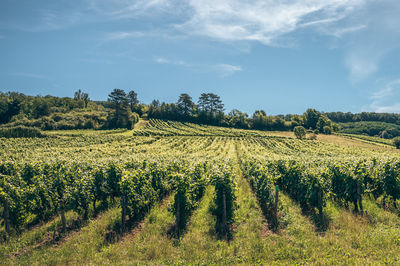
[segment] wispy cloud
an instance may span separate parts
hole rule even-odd
[[[387,54],[394,50],[399,48],[400,30],[398,26],[400,23],[400,2],[396,0],[383,0],[381,1],[368,1],[368,5],[364,8],[360,10],[347,20],[347,24],[355,26],[348,28],[350,31],[354,29],[357,30],[345,40],[343,46],[346,50],[346,65],[350,71],[350,79],[354,82],[358,82],[372,76],[379,71],[381,62]]]
[[[216,65],[215,66],[216,70],[220,72],[220,74],[224,77],[232,75],[236,73],[237,72],[242,71],[242,67],[237,65],[223,64],[218,64]]]
[[[134,38],[138,38],[146,36],[147,35],[143,32],[136,31],[130,32],[124,32],[120,31],[122,32],[112,32],[106,33],[104,37],[103,36],[103,40],[108,41],[122,40],[127,39]]]
[[[395,80],[387,84],[386,86],[379,90],[373,93],[371,96],[372,99],[382,99],[386,97],[391,96],[394,91],[396,88],[396,86],[400,85],[400,79],[396,80]]]
[[[398,100],[400,95],[400,79],[392,81],[388,83],[379,90],[373,93],[370,97],[372,101],[369,107],[370,110],[377,112],[400,112],[400,101]]]
[[[82,0],[79,5],[71,4],[67,1],[54,5],[47,4],[42,8],[33,9],[29,23],[22,24],[18,21],[13,21],[14,28],[30,31],[44,31],[62,29],[79,24],[114,21],[128,22],[140,20],[140,24],[123,24],[124,28],[115,27],[113,31],[104,34],[102,41],[120,41],[137,38],[189,38],[193,36],[232,43],[248,43],[257,42],[271,46],[291,46],[291,34],[298,31],[309,30],[324,35],[334,36],[335,40],[341,39],[341,46],[345,51],[345,65],[349,70],[351,82],[355,83],[368,77],[379,71],[380,62],[384,55],[400,46],[398,41],[400,37],[400,15],[400,2],[396,0],[384,0],[378,1],[364,0],[223,0]]]
[[[343,26],[339,27],[335,26],[333,27],[322,27],[320,28],[320,32],[324,33],[324,34],[332,36],[337,38],[341,38],[347,34],[349,34],[361,31],[365,29],[367,29],[368,26],[365,24],[359,24],[361,25],[349,26]]]
[[[161,64],[165,64],[181,66],[191,67],[195,67],[197,65],[190,64],[182,60],[174,60],[168,59],[164,57],[155,57],[154,60],[157,63]]]
[[[374,112],[383,113],[399,113],[400,111],[400,103],[396,103],[396,104],[384,106],[380,106],[373,104],[372,103],[371,107]]]
[[[108,17],[114,19],[123,19],[136,18],[140,16],[155,16],[161,13],[170,12],[176,8],[177,8],[176,1],[166,0],[115,0],[111,1],[107,0],[89,0],[90,9],[103,16]],[[180,9],[175,9],[176,11]]]
[[[324,23],[330,23],[338,21],[349,14],[357,7],[362,5],[365,2],[361,0],[334,0],[330,1],[320,0],[302,1],[298,0],[292,1],[275,1],[253,0],[248,1],[228,0],[190,0],[189,2],[194,14],[188,21],[181,25],[177,25],[177,27],[189,33],[211,37],[216,39],[234,41],[257,41],[269,45],[274,44],[277,38],[303,27]]]
[[[103,35],[101,39],[103,41],[115,41],[132,39],[143,38],[148,38],[169,39],[183,39],[186,37],[180,33],[176,32],[175,31],[172,35],[171,29],[165,30],[167,29],[153,29],[155,30],[137,31],[122,31],[108,32]]]
[[[220,76],[222,77],[226,77],[234,74],[237,72],[242,71],[242,67],[237,65],[233,65],[224,63],[214,64],[203,64],[189,63],[185,61],[181,60],[174,60],[168,59],[164,57],[156,57],[155,56],[154,61],[159,64],[165,64],[178,66],[185,67],[197,72],[212,72],[216,73]]]
[[[374,73],[378,70],[378,64],[381,57],[381,54],[372,53],[368,55],[368,50],[362,49],[357,50],[359,51],[353,50],[352,47],[345,60],[346,66],[350,72],[350,78],[353,83],[355,83],[365,78]]]

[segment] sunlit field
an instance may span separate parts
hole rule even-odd
[[[396,264],[400,262],[399,173],[399,153],[391,146],[367,140],[335,135],[318,135],[316,140],[297,140],[292,133],[233,129],[159,120],[142,121],[132,130],[112,130],[104,131],[80,130],[47,132],[44,138],[1,139],[0,170],[1,176],[0,191],[6,200],[1,205],[1,235],[0,258],[4,265],[17,264],[31,265],[54,264],[289,264],[303,263],[320,264]]]

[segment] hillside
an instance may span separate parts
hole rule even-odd
[[[45,264],[301,264],[400,264],[400,211],[397,207],[400,187],[399,151],[388,145],[368,140],[336,135],[318,135],[316,140],[297,140],[292,133],[236,129],[152,119],[147,122],[142,121],[132,130],[82,130],[48,131],[44,138],[0,139],[1,152],[0,157],[1,196],[8,202],[9,237],[5,231],[5,215],[1,215],[1,235],[9,239],[0,244],[0,258],[4,264],[40,265]],[[4,213],[6,206],[2,202],[0,213]],[[276,189],[278,193],[277,209],[275,205]],[[65,212],[65,225],[61,220]]]

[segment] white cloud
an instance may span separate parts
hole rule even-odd
[[[365,78],[374,73],[378,70],[378,65],[381,55],[372,53],[373,54],[368,54],[368,52],[363,49],[357,51],[351,50],[347,56],[345,63],[350,72],[350,78],[353,83],[355,83]]]
[[[195,65],[193,65],[181,60],[172,60],[162,57],[155,57],[154,61],[160,64],[166,64],[182,66],[183,66],[191,67]]]
[[[32,12],[31,17],[35,17],[31,24],[22,26],[25,30],[40,31],[60,29],[80,23],[95,22],[103,22],[108,20],[145,19],[160,19],[162,26],[156,27],[171,30],[172,25],[186,34],[191,35],[204,36],[220,40],[243,41],[257,41],[269,45],[274,44],[279,37],[295,31],[300,28],[325,25],[330,25],[347,17],[355,10],[363,6],[367,0],[246,0],[119,0],[83,0],[78,6],[62,1],[57,5],[49,5]],[[356,30],[352,24],[349,29]]]
[[[112,0],[114,1],[106,0],[89,0],[90,5],[90,9],[94,11],[102,16],[111,18],[112,19],[125,19],[136,18],[142,16],[148,16],[153,17],[162,13],[168,12],[172,12],[173,10],[178,11],[179,9],[175,2],[171,0]]]
[[[168,59],[164,57],[156,57],[155,56],[154,61],[159,64],[173,65],[178,66],[185,67],[197,72],[212,72],[216,73],[222,77],[226,77],[234,74],[237,72],[242,71],[242,67],[237,65],[233,65],[224,63],[214,64],[197,64],[189,63],[185,61],[181,60],[176,60]]]
[[[146,38],[156,38],[161,39],[159,38],[168,39],[181,39],[179,40],[186,39],[184,38],[186,37],[179,33],[174,33],[173,35],[171,31],[155,29],[154,30],[140,31],[123,31],[109,32],[104,34],[100,39],[102,41],[115,41],[131,39]]]
[[[388,83],[379,90],[373,93],[370,97],[373,100],[369,107],[370,110],[377,112],[400,112],[400,102],[397,101],[400,99],[400,79],[398,79]]]
[[[226,64],[218,64],[216,65],[215,66],[216,70],[224,77],[232,75],[236,73],[237,72],[242,71],[242,67],[241,66]]]
[[[383,113],[400,113],[400,103],[396,103],[396,104],[385,106],[379,106],[372,104],[371,107],[374,112]]]
[[[400,47],[400,30],[398,26],[400,23],[400,2],[396,0],[382,0],[380,1],[369,1],[367,6],[347,19],[346,23],[353,26],[356,31],[348,35],[342,46],[346,48],[346,65],[350,71],[350,79],[354,82],[358,82],[372,76],[379,71],[381,61],[384,61],[386,55],[391,52]],[[357,23],[359,27],[357,30]]]
[[[365,1],[361,0],[334,0],[330,1],[320,0],[299,1],[301,0],[286,1],[268,0],[270,1],[260,0],[241,1],[237,0],[190,0],[189,2],[194,14],[188,21],[181,25],[177,25],[177,27],[191,34],[206,36],[221,40],[238,41],[248,40],[253,41],[257,41],[269,45],[273,44],[276,39],[281,36],[294,31],[298,29],[317,24],[335,22],[345,17],[349,14],[357,7],[361,6]]]
[[[325,29],[325,33],[329,35],[333,36],[337,38],[340,38],[347,34],[357,32],[363,30],[367,28],[367,25],[363,24],[359,25],[353,26],[339,28]]]
[[[296,41],[291,33],[306,30],[319,34],[333,36],[341,44],[334,46],[345,50],[345,64],[350,73],[351,82],[358,82],[370,76],[379,71],[380,62],[387,53],[399,47],[400,31],[400,0],[382,0],[378,1],[368,0],[82,0],[78,6],[67,1],[59,1],[63,4],[52,5],[32,11],[32,23],[22,25],[16,24],[21,29],[32,31],[55,30],[73,26],[79,23],[85,23],[106,22],[114,20],[125,22],[136,20],[141,23],[130,23],[131,28],[117,28],[114,32],[106,33],[102,40],[109,41],[118,41],[136,38],[166,38],[198,36],[230,43],[244,43],[259,42],[266,45],[279,46],[293,46],[286,39]]]
[[[372,94],[371,98],[374,99],[381,99],[392,95],[392,94],[396,88],[396,86],[400,85],[400,79],[396,80],[395,80],[389,83],[383,88],[376,92]]]
[[[122,40],[127,39],[134,38],[138,38],[146,36],[147,35],[143,32],[133,31],[135,32],[112,32],[105,34],[104,38],[102,38],[106,41]]]

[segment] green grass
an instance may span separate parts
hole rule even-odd
[[[104,237],[104,233],[108,225],[112,224],[115,220],[119,219],[120,212],[119,208],[112,208],[101,214],[95,219],[89,221],[87,225],[83,227],[78,231],[72,232],[56,244],[43,247],[13,258],[6,263],[29,265],[58,264],[79,264],[84,263],[93,258],[95,254],[99,252],[105,244]]]

